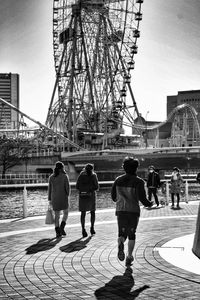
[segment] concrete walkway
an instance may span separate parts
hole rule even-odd
[[[200,260],[194,256],[191,250],[195,230],[198,207],[198,202],[189,202],[189,204],[181,203],[181,210],[172,210],[169,206],[149,209],[142,208],[140,221],[137,232],[137,240],[134,254],[135,258],[133,265],[127,269],[117,258],[117,226],[115,214],[113,209],[98,210],[96,216],[96,235],[82,239],[78,213],[71,213],[68,220],[67,231],[67,236],[56,240],[53,225],[44,225],[44,216],[31,218],[0,221],[0,299],[58,299],[111,299],[115,300],[126,299],[200,299]],[[86,216],[88,223],[90,215]],[[89,222],[87,228],[89,233]]]

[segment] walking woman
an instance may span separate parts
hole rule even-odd
[[[68,177],[65,170],[64,169],[64,165],[62,162],[58,161],[59,162],[56,162],[53,174],[49,177],[48,194],[48,199],[53,208],[53,209],[55,213],[55,225],[56,237],[59,237],[63,235],[64,235],[65,237],[66,233],[64,229],[68,217],[69,201],[70,188],[69,181]],[[63,211],[63,215],[62,220],[60,225],[60,215],[61,211]]]
[[[81,217],[82,235],[83,237],[87,237],[87,233],[85,227],[85,221],[86,211],[90,211],[91,217],[91,223],[90,232],[91,234],[95,234],[94,225],[95,221],[96,199],[96,192],[99,188],[98,179],[96,174],[93,170],[93,165],[88,163],[80,174],[77,180],[76,187],[79,191],[79,211],[81,211]]]
[[[178,210],[180,208],[179,204],[180,200],[180,194],[182,186],[183,181],[182,177],[180,173],[180,170],[176,167],[174,167],[173,170],[171,177],[171,198],[172,206],[170,207],[174,208],[174,195],[178,196],[177,197],[177,206]]]

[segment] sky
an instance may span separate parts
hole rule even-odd
[[[168,95],[177,95],[178,91],[191,90],[200,89],[200,20],[199,16],[200,12],[200,0],[144,0],[142,7],[143,19],[140,24],[141,35],[138,41],[138,53],[135,57],[135,69],[132,74],[132,88],[138,108],[142,115],[149,120],[162,121],[166,120],[166,100]],[[34,119],[43,123],[45,122],[55,80],[53,53],[52,20],[52,14],[53,0],[0,0],[0,73],[16,73],[20,74],[20,109]]]

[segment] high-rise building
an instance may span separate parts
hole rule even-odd
[[[19,108],[19,76],[18,74],[6,73],[0,73],[0,97],[2,98],[16,107]],[[14,110],[9,107],[9,106],[4,104],[0,101],[0,129],[14,129],[18,127],[19,118],[19,114]]]

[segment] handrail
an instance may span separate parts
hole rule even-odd
[[[44,182],[46,183],[28,183],[12,184],[5,184],[1,185],[0,183],[0,189],[15,188],[21,188],[28,187],[26,188],[36,187],[34,188],[41,187],[48,187],[48,182]],[[114,181],[100,181],[99,184],[100,187],[107,187],[112,185]],[[74,188],[76,184],[76,182],[70,182],[70,186]]]
[[[48,183],[46,179],[46,182],[37,182],[29,183],[25,182],[17,183],[4,184],[0,184],[0,187],[1,189],[6,188],[23,188],[24,186],[29,187],[47,187],[48,185]],[[114,181],[100,181],[99,184],[101,186],[107,186],[107,187],[112,185]],[[197,183],[196,178],[197,177],[191,178],[184,178],[183,176],[183,180],[186,184],[186,182],[190,182]],[[161,179],[161,183],[170,183],[170,179],[164,178],[166,179]],[[76,183],[74,182],[70,182],[70,184],[73,188],[74,187]],[[32,180],[34,180],[34,178],[29,179]],[[21,179],[19,180],[23,181],[25,180]],[[45,178],[47,179],[49,178]]]

